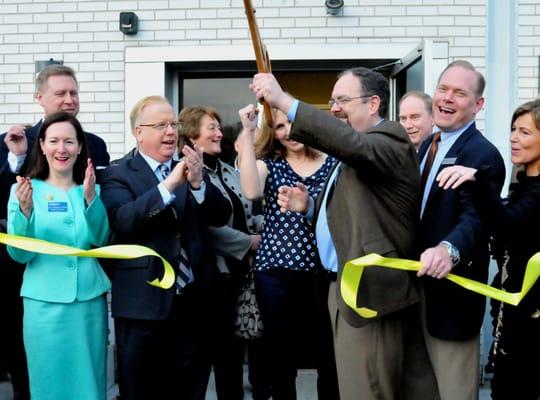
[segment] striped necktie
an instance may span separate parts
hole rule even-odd
[[[176,276],[176,293],[180,294],[190,281],[191,272],[189,260],[186,251],[182,246],[180,254],[177,256],[178,270]],[[160,179],[162,181],[167,178],[170,173],[170,168],[165,164],[160,164],[157,168]]]
[[[190,266],[187,254],[184,248],[182,246],[181,252],[178,258],[178,269],[176,279],[176,292],[179,294],[190,281],[190,274],[191,276]]]
[[[158,172],[160,176],[160,181],[162,181],[167,178],[170,173],[170,168],[165,164],[159,164],[159,166],[157,168]]]

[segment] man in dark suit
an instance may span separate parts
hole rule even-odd
[[[278,202],[282,208],[306,212],[308,217],[314,212],[313,222],[322,265],[335,282],[331,282],[328,303],[333,324],[335,351],[341,400],[358,399],[428,399],[434,396],[434,381],[422,337],[418,304],[419,296],[413,277],[408,272],[379,268],[368,268],[364,273],[357,299],[357,307],[368,307],[378,312],[377,318],[363,318],[343,302],[339,284],[343,267],[347,261],[373,252],[392,257],[411,257],[418,216],[419,196],[419,180],[415,150],[399,123],[383,120],[388,109],[389,95],[388,81],[380,74],[365,68],[356,68],[342,72],[335,84],[330,102],[332,114],[337,118],[292,98],[283,92],[271,74],[256,74],[251,86],[257,97],[286,113],[293,124],[289,138],[306,144],[334,156],[340,161],[330,175],[325,187],[314,203],[301,184],[297,188],[282,187]]]
[[[122,399],[204,399],[207,379],[207,362],[204,357],[201,327],[208,326],[204,321],[213,318],[211,307],[205,302],[218,277],[218,272],[205,230],[209,225],[220,226],[227,222],[231,212],[228,202],[203,174],[202,149],[183,147],[184,160],[177,162],[172,160],[177,144],[177,117],[172,107],[164,97],[152,96],[141,99],[131,111],[132,130],[136,138],[138,151],[134,156],[108,168],[103,172],[101,198],[107,209],[115,243],[138,244],[152,248],[172,264],[177,275],[175,286],[166,290],[152,286],[147,283],[163,275],[162,262],[154,256],[114,262],[111,269],[112,285],[112,311],[115,323],[120,394]]]
[[[0,351],[8,356],[8,365],[16,397],[24,400],[29,398],[26,362],[22,340],[22,303],[19,295],[24,267],[10,259],[5,252],[5,248],[1,245],[0,292],[0,317],[7,322],[5,329],[1,330],[3,336],[0,340]],[[8,131],[0,136],[0,219],[6,219],[7,203],[11,186],[16,180],[16,175],[24,173],[28,166],[28,159],[27,154],[32,148],[42,122],[41,120],[36,124],[28,129],[21,125],[12,126]],[[43,69],[36,78],[35,97],[37,101],[43,109],[45,117],[59,111],[65,111],[75,116],[79,110],[78,82],[72,69],[62,65],[51,65]],[[98,172],[109,164],[109,155],[104,141],[94,134],[85,132],[90,156]]]
[[[483,76],[469,62],[460,60],[450,64],[440,75],[433,101],[433,115],[435,124],[440,131],[431,136],[422,146],[419,153],[423,182],[420,235],[419,239],[422,267],[418,275],[423,276],[424,300],[424,331],[427,349],[436,375],[441,400],[471,400],[478,399],[480,354],[479,332],[482,323],[485,305],[485,297],[470,292],[442,278],[450,272],[482,282],[487,282],[489,261],[488,242],[488,233],[482,225],[469,196],[462,190],[444,190],[438,186],[436,179],[439,172],[447,166],[457,164],[475,168],[488,168],[491,183],[499,193],[506,177],[504,163],[497,149],[475,127],[475,116],[483,108],[484,100],[482,96],[485,84]]]

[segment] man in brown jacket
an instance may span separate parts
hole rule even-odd
[[[415,151],[402,127],[398,123],[385,121],[389,100],[388,81],[380,74],[365,68],[355,68],[342,72],[334,87],[330,104],[335,118],[293,98],[282,91],[274,77],[269,74],[256,74],[250,87],[259,99],[286,113],[293,124],[289,138],[318,149],[335,157],[340,161],[330,174],[325,187],[317,199],[310,199],[302,185],[282,188],[279,203],[282,208],[306,213],[313,220],[321,262],[326,273],[337,279],[331,285],[328,303],[333,324],[336,357],[341,400],[358,399],[432,399],[435,389],[433,374],[427,356],[421,333],[418,305],[419,295],[412,276],[407,272],[382,268],[368,268],[364,273],[357,299],[357,306],[370,308],[378,311],[378,317],[371,319],[363,318],[344,303],[339,288],[342,269],[346,261],[371,253],[392,257],[411,257],[419,210],[419,177]]]

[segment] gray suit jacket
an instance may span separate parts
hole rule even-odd
[[[385,121],[364,133],[357,132],[339,120],[304,103],[300,103],[291,132],[290,138],[318,149],[342,161],[341,171],[337,179],[333,193],[327,202],[327,214],[330,231],[336,248],[338,261],[338,283],[344,264],[349,260],[371,253],[392,257],[413,257],[415,233],[418,225],[420,181],[415,150],[402,127],[398,123]],[[418,302],[419,296],[414,276],[408,272],[382,268],[367,268],[363,275],[357,300],[357,306],[364,306],[376,310],[380,317]],[[353,326],[362,326],[370,321],[361,317],[343,302],[338,284],[338,305],[345,319]],[[317,218],[322,196],[319,196],[316,206],[315,223]]]
[[[241,231],[233,228],[233,214],[230,216],[226,225],[219,227],[208,226],[208,232],[213,248],[216,253],[217,263],[218,269],[223,273],[230,273],[229,267],[227,266],[226,257],[231,257],[241,261],[251,249],[251,234],[259,233],[262,231],[263,215],[253,215],[253,206],[252,202],[242,195],[239,174],[233,167],[219,160],[218,166],[221,170],[221,173],[230,190],[235,193],[244,207],[245,222],[250,234]],[[224,198],[233,206],[232,201],[230,197],[219,178],[216,172],[205,166],[205,171],[207,172],[211,182],[220,190]]]

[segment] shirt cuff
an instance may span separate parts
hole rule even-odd
[[[11,152],[8,152],[7,160],[8,160],[9,167],[12,173],[17,174],[20,170],[26,158],[26,154],[18,155],[16,155],[10,151]]]
[[[315,207],[314,200],[310,195],[309,200],[308,209],[303,215],[308,221],[312,221],[314,215]]]
[[[295,99],[294,99],[292,104],[287,112],[287,117],[290,122],[294,122],[296,117],[297,110],[299,105],[299,100]]]
[[[175,195],[169,192],[166,188],[162,181],[158,185],[158,189],[160,193],[163,202],[166,207],[169,204],[175,199]]]
[[[202,204],[204,201],[206,184],[204,180],[203,180],[200,185],[199,189],[193,189],[190,185],[190,190],[198,204]]]

